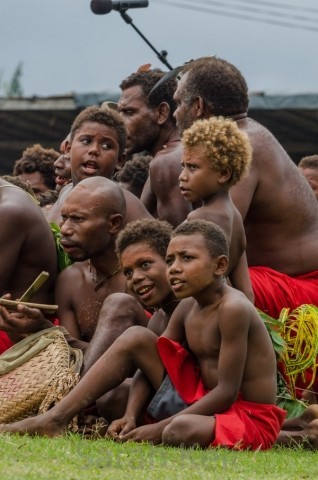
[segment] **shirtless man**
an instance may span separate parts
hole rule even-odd
[[[40,208],[32,197],[22,189],[0,179],[0,209],[2,226],[0,233],[0,262],[1,266],[0,285],[0,296],[10,293],[12,299],[19,299],[35,279],[43,270],[49,273],[49,280],[32,296],[32,301],[45,304],[52,304],[54,297],[54,285],[57,273],[57,259],[54,239],[46,220]],[[1,353],[12,344],[4,333],[0,331],[1,335],[0,349]]]
[[[115,238],[123,226],[126,207],[124,195],[119,186],[114,182],[103,177],[92,177],[79,182],[68,195],[62,209],[61,234],[61,244],[64,250],[74,262],[60,273],[57,278],[55,288],[55,303],[59,306],[57,316],[61,325],[65,327],[71,336],[81,342],[70,342],[73,346],[87,348],[87,344],[82,342],[89,342],[94,334],[100,311],[105,298],[112,293],[125,291],[126,280],[120,269],[115,249]],[[24,311],[30,315],[23,318],[8,317],[3,313],[0,323],[1,328],[9,332],[30,333],[52,326],[48,320],[36,309],[30,311],[28,309]]]
[[[101,176],[112,179],[117,166],[125,160],[126,131],[123,122],[115,110],[107,108],[100,108],[96,106],[91,106],[83,110],[75,119],[72,125],[70,133],[70,139],[65,141],[65,148],[66,154],[70,156],[72,177],[72,183],[63,187],[57,201],[50,210],[47,215],[48,221],[59,224],[61,217],[61,209],[64,202],[72,188],[81,180],[95,176]],[[140,218],[151,217],[147,210],[139,199],[130,192],[124,189],[124,195],[126,202],[126,213],[125,222],[133,221]]]
[[[120,383],[128,376],[133,366],[140,368],[133,380],[125,416],[111,424],[109,431],[113,438],[123,441],[145,441],[175,446],[223,446],[236,449],[269,449],[276,439],[286,412],[275,406],[276,392],[276,360],[270,339],[265,327],[254,307],[243,294],[227,285],[224,276],[228,267],[228,246],[222,231],[210,222],[201,220],[185,222],[176,229],[169,244],[167,254],[167,277],[177,299],[183,299],[174,312],[164,333],[158,338],[151,330],[140,327],[133,327],[125,331],[92,367],[70,393],[45,414],[9,425],[1,425],[0,431],[53,436],[63,433],[72,418],[94,400]],[[169,391],[179,406],[171,410],[159,411],[150,403],[152,415],[157,422],[136,428],[136,418],[147,402],[152,386],[158,394],[163,383],[166,388],[170,383]],[[188,350],[180,346],[186,342]]]
[[[148,151],[153,157],[149,166],[149,175],[141,195],[141,200],[153,216],[167,221],[175,226],[184,221],[192,206],[184,200],[178,187],[178,177],[180,173],[180,164],[182,151],[179,136],[173,116],[175,105],[173,97],[176,86],[175,80],[168,81],[162,87],[157,90],[156,95],[149,100],[148,95],[155,84],[163,77],[164,73],[158,69],[134,73],[121,82],[122,93],[118,103],[118,110],[125,124],[128,134],[126,153],[129,155],[143,151]]]
[[[204,57],[188,63],[182,70],[182,76],[174,96],[177,106],[175,113],[177,125],[181,133],[197,119],[220,115],[234,119],[242,130],[248,135],[253,151],[251,167],[248,175],[230,189],[233,200],[242,215],[247,239],[247,257],[255,298],[255,305],[276,319],[283,307],[295,308],[304,303],[318,304],[318,258],[316,254],[318,233],[318,212],[316,199],[307,182],[279,143],[267,129],[247,116],[248,100],[248,92],[245,80],[237,68],[228,62],[216,57]]]
[[[67,197],[62,208],[62,220],[60,224],[61,236],[61,244],[64,250],[75,263],[63,270],[58,276],[55,293],[56,302],[59,306],[58,315],[61,323],[73,337],[89,342],[94,334],[100,311],[105,298],[112,293],[125,291],[125,278],[121,272],[115,249],[115,240],[124,223],[126,204],[122,190],[111,180],[98,176],[83,180],[76,185]]]

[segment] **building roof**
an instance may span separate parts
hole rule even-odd
[[[0,175],[12,173],[13,163],[20,157],[24,149],[38,142],[46,148],[54,148],[58,150],[61,142],[68,134],[72,123],[79,111],[89,105],[100,104],[105,100],[117,101],[119,93],[102,92],[100,93],[72,94],[61,96],[17,98],[0,98]],[[266,95],[262,93],[250,93],[249,116],[266,126],[276,137],[296,163],[304,156],[318,153],[318,94],[280,95]]]

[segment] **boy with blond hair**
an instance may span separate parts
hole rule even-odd
[[[189,213],[187,220],[202,219],[213,222],[220,226],[224,232],[229,245],[229,264],[227,274],[232,286],[242,291],[252,302],[254,297],[249,275],[246,256],[246,240],[242,217],[233,202],[230,193],[230,187],[238,182],[248,171],[252,155],[252,150],[247,135],[241,131],[233,120],[220,117],[212,117],[205,120],[198,120],[189,128],[183,132],[182,140],[183,148],[182,172],[179,178],[181,192],[188,202],[194,203],[203,202],[200,207]]]

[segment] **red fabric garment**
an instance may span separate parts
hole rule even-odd
[[[256,267],[249,267],[249,271],[255,298],[255,306],[267,314],[276,319],[279,317],[280,313],[283,308],[289,308],[293,310],[303,304],[312,304],[318,306],[318,270],[304,274],[299,275],[292,277],[274,270],[267,267],[258,266]]]
[[[265,450],[271,448],[277,438],[286,415],[285,411],[275,405],[255,403],[242,400],[237,400],[228,410],[219,414],[215,414],[216,423],[215,432],[215,438],[211,445],[212,447],[221,446],[237,450]]]
[[[318,270],[293,277],[281,273],[266,267],[249,267],[249,271],[254,292],[255,298],[255,306],[272,317],[278,319],[282,309],[287,307],[291,311],[304,304],[312,304],[318,307]],[[296,392],[297,398],[301,398],[303,390],[310,384],[312,377],[312,369],[306,369],[304,382],[299,374],[299,376],[296,382]],[[289,381],[282,363],[278,363],[278,367],[288,383]],[[318,393],[318,377],[317,376],[310,390]]]
[[[10,339],[6,332],[2,331],[0,331],[0,354],[1,354],[11,347],[12,345],[13,347],[13,343]]]
[[[275,443],[286,415],[285,411],[275,405],[263,404],[246,401],[239,399],[228,409],[224,412],[214,415],[216,421],[215,434],[215,438],[211,446],[222,446],[238,450],[247,449],[255,450],[259,449],[264,450],[269,448]],[[193,355],[178,343],[171,340],[165,337],[159,337],[157,344],[158,352],[170,378],[172,383],[183,400],[187,403],[191,404],[198,400],[209,392],[204,386],[200,374],[200,369],[196,364]]]
[[[157,347],[159,354],[172,383],[183,401],[189,404],[193,403],[209,392],[204,386],[200,374],[200,369],[195,363],[194,356],[177,342],[175,342],[165,337],[159,337],[157,343]]]

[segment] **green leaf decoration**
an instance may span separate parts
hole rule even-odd
[[[49,224],[54,237],[56,248],[57,253],[59,270],[61,271],[69,266],[73,263],[72,261],[66,253],[60,243],[61,235],[60,229],[58,225],[57,224],[53,222]]]

